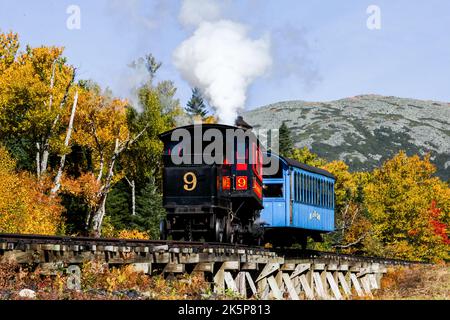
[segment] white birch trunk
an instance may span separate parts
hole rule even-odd
[[[89,221],[88,225],[90,234],[95,237],[100,237],[101,233],[101,228],[103,220],[105,213],[105,208],[106,200],[110,190],[114,171],[115,162],[122,151],[135,142],[145,131],[148,127],[148,124],[134,139],[128,140],[121,144],[119,143],[119,139],[116,137],[114,152],[111,158],[109,165],[108,172],[105,179],[105,182],[101,189],[100,194],[99,206],[96,208],[95,212],[92,212],[89,216]]]
[[[38,143],[36,143],[37,150],[36,154],[36,158],[37,174],[38,179],[40,179],[41,172],[40,169],[40,164],[41,166],[40,159],[40,144]]]
[[[104,163],[104,159],[103,154],[100,159],[100,166],[98,175],[97,180],[99,182],[101,181],[103,174]]]
[[[90,227],[91,232],[91,236],[97,237],[101,237],[101,228],[103,220],[105,213],[105,207],[107,196],[109,192],[111,185],[112,179],[114,174],[114,170],[115,162],[117,158],[121,151],[119,148],[119,141],[120,140],[116,139],[114,152],[109,166],[107,175],[105,180],[105,184],[102,186],[100,196],[99,205],[96,210],[91,216]]]
[[[78,91],[76,91],[73,104],[70,118],[68,127],[64,144],[65,147],[68,147],[72,132],[74,119],[76,111],[78,96]],[[66,154],[64,153],[61,158],[60,161],[60,165],[56,176],[54,182],[54,186],[51,191],[51,194],[56,194],[59,190],[61,186],[61,179],[63,172],[63,171],[65,164]]]
[[[45,174],[47,170],[48,161],[49,155],[49,137],[46,137],[42,147],[42,156],[40,166],[40,174]],[[53,103],[53,93],[55,73],[56,61],[55,59],[52,64],[52,72],[50,82],[50,88],[51,92],[50,93],[49,104],[48,109],[51,110]],[[48,134],[51,135],[51,132]]]
[[[136,194],[135,186],[135,182],[136,181],[132,180],[132,187],[131,185],[132,191],[132,216],[135,216],[136,214],[136,199],[135,192]]]

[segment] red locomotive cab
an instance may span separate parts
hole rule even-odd
[[[235,161],[235,165],[232,166],[233,177],[231,182],[232,184],[231,188],[236,196],[244,193],[248,196],[253,197],[258,201],[262,201],[262,153],[258,144],[254,142],[250,143],[246,141],[246,143],[240,142],[236,142]]]
[[[262,199],[262,172],[263,166],[262,153],[259,146],[254,143],[252,145],[252,170],[254,174],[253,183],[253,191],[257,196],[260,199]]]
[[[248,169],[248,148],[246,148],[246,143],[238,142],[237,145],[237,149],[235,154],[236,160],[236,169],[238,172],[241,171],[247,171]]]
[[[235,159],[236,162],[235,169],[234,189],[237,191],[243,191],[248,190],[248,149],[245,142],[237,142],[236,146]]]

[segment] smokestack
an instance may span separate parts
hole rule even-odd
[[[246,122],[244,120],[242,116],[238,116],[235,121],[235,126],[246,130],[249,129],[251,130],[253,127]]]

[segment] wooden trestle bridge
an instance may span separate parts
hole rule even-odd
[[[354,296],[365,297],[372,296],[373,290],[380,289],[380,281],[388,265],[404,265],[412,263],[407,261],[345,255],[314,251],[270,249],[218,243],[109,239],[102,239],[32,235],[0,234],[0,261],[14,261],[20,264],[34,265],[47,274],[53,274],[62,270],[72,270],[86,261],[97,261],[111,266],[132,265],[136,271],[141,271],[147,274],[163,274],[169,276],[185,273],[202,272],[210,280],[215,292],[234,291],[244,297],[254,297],[258,299],[345,299]]]

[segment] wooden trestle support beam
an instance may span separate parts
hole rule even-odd
[[[13,260],[21,264],[35,264],[44,273],[51,274],[73,265],[95,260],[113,266],[129,264],[136,270],[149,274],[175,275],[185,273],[203,273],[206,279],[210,279],[215,292],[222,293],[229,289],[244,297],[254,297],[258,299],[346,299],[352,296],[371,296],[373,291],[380,288],[380,281],[386,270],[386,265],[380,262],[362,261],[358,259],[329,257],[325,258],[289,258],[269,250],[210,247],[208,248],[167,245],[141,245],[137,246],[60,244],[8,242],[0,242],[0,262]]]

